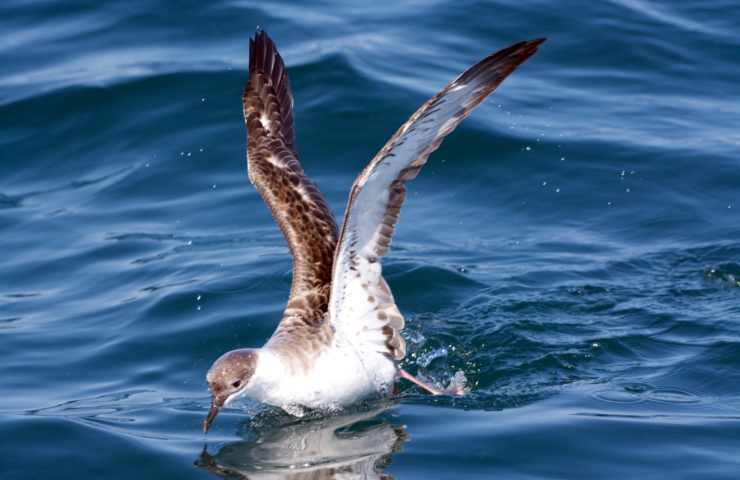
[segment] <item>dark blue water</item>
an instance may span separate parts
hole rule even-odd
[[[162,2],[6,1],[0,5],[0,472],[2,479],[88,478],[375,478],[386,474],[398,479],[461,478],[736,478],[740,469],[740,96],[740,8],[732,1],[657,2],[645,0],[576,3],[499,1],[360,2],[322,1],[311,6],[269,1]],[[461,399],[431,398],[403,383],[401,399],[332,417],[296,420],[247,402],[219,416],[204,453],[200,423],[209,405],[204,373],[215,357],[237,346],[261,346],[279,320],[290,285],[290,258],[282,237],[245,174],[245,138],[240,99],[247,66],[248,38],[259,24],[271,33],[286,59],[295,96],[297,143],[306,171],[315,179],[340,217],[353,178],[416,107],[458,73],[485,55],[518,40],[546,36],[550,40],[445,142],[410,188],[385,272],[408,324],[406,368],[440,384],[461,369],[472,382],[472,394]]]

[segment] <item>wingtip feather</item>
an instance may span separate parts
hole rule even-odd
[[[250,76],[255,72],[262,72],[270,77],[274,70],[278,70],[281,75],[284,68],[283,61],[274,42],[264,29],[258,27],[253,37],[250,38],[250,45],[249,70]],[[281,78],[275,78],[275,84]],[[279,69],[274,68],[279,65]]]
[[[476,80],[492,83],[493,88],[529,58],[537,52],[538,46],[545,42],[547,38],[538,38],[533,40],[518,42],[491,54],[461,74],[453,83],[467,83],[471,81]]]
[[[528,41],[529,44],[531,44],[536,47],[547,41],[547,38],[545,37],[542,37]]]

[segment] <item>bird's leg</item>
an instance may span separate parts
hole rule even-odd
[[[412,375],[403,369],[399,367],[399,373],[401,377],[406,379],[433,395],[442,395],[444,392],[434,387],[423,382]]]
[[[439,395],[462,396],[470,392],[469,388],[466,386],[467,380],[463,372],[461,371],[457,372],[450,382],[447,388],[440,390],[418,379],[403,369],[399,367],[399,373],[401,377],[407,379],[421,388],[436,396]]]

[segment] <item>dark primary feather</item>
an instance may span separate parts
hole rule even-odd
[[[250,39],[249,82],[245,89],[244,96],[245,98],[252,78],[257,75],[261,75],[271,84],[272,92],[275,97],[275,102],[269,105],[275,109],[269,113],[277,113],[281,128],[279,132],[281,137],[287,146],[294,150],[293,97],[284,63],[271,38],[263,31],[258,31],[254,39]],[[246,97],[244,104],[246,108]]]
[[[275,343],[291,343],[297,336],[310,337],[317,342],[326,342],[330,332],[323,321],[327,308],[331,278],[331,269],[337,238],[336,222],[321,192],[305,174],[298,160],[294,144],[293,111],[293,99],[284,64],[274,44],[265,32],[259,31],[250,42],[249,79],[243,94],[243,109],[248,135],[248,171],[250,179],[266,203],[285,237],[293,257],[293,275],[290,296],[283,318],[271,341]]]

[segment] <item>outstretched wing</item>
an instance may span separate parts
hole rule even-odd
[[[327,310],[332,265],[337,239],[337,225],[325,200],[316,186],[305,174],[298,160],[294,145],[293,112],[293,99],[284,64],[273,42],[264,31],[258,31],[254,39],[250,39],[249,79],[243,94],[243,109],[248,135],[248,170],[249,178],[266,203],[285,237],[293,257],[293,272],[290,296],[283,319],[274,336],[279,336],[298,328],[315,328],[322,322]]]
[[[405,355],[405,344],[399,332],[403,327],[403,318],[396,307],[389,289],[382,276],[380,260],[390,246],[391,239],[405,195],[405,182],[415,177],[431,153],[438,148],[445,137],[512,72],[535,52],[544,39],[518,43],[489,56],[466,71],[423,105],[400,128],[360,174],[352,186],[334,261],[329,312],[329,319],[336,330],[351,341],[361,335],[368,345],[399,360]]]

